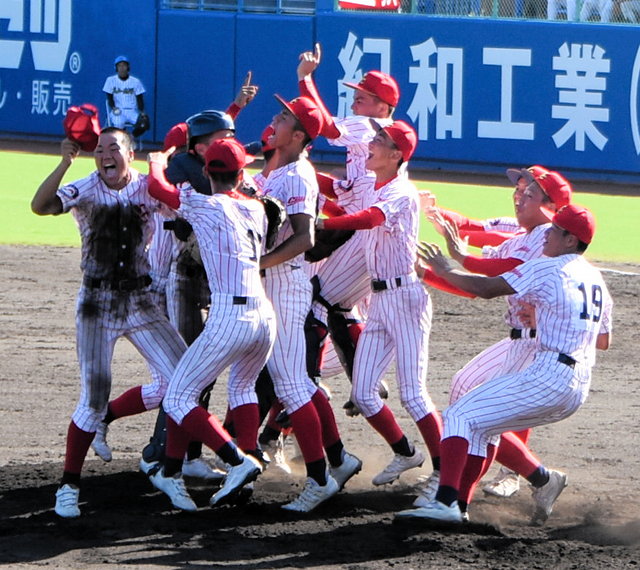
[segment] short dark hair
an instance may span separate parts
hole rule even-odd
[[[303,143],[303,148],[305,148],[311,143],[313,139],[310,137],[297,117],[296,118],[294,114],[295,122],[293,129],[297,131],[301,131],[305,136]]]
[[[115,127],[107,127],[102,129],[100,134],[119,133],[121,134],[126,148],[129,151],[135,151],[135,142],[132,136],[129,132],[124,129],[119,128]]]
[[[587,243],[580,240],[575,236],[578,240],[578,243],[576,249],[577,253],[582,254],[585,252],[588,247]],[[563,230],[563,237],[564,237],[571,234],[572,235],[568,230]]]
[[[216,185],[225,187],[234,188],[237,180],[239,171],[223,172],[210,172],[207,168],[207,173],[210,178]],[[224,167],[225,165],[222,161],[213,160],[208,163],[214,167]]]

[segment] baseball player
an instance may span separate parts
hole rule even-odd
[[[275,241],[275,246],[261,258],[261,267],[264,271],[263,283],[277,315],[277,333],[273,353],[267,364],[278,397],[289,417],[304,459],[308,478],[302,493],[293,501],[283,506],[286,510],[309,512],[322,502],[334,495],[361,469],[361,461],[344,450],[332,410],[326,397],[307,374],[305,323],[310,310],[312,290],[305,267],[304,252],[313,245],[318,189],[315,170],[305,156],[305,148],[321,131],[323,118],[315,103],[307,98],[301,97],[288,102],[277,96],[283,110],[273,118],[273,131],[268,140],[278,155],[278,167],[269,174],[263,189],[265,195],[275,197],[285,205],[287,218]],[[330,465],[328,473],[325,452]]]
[[[109,124],[114,127],[123,129],[126,124],[135,124],[138,120],[139,115],[145,111],[144,97],[145,89],[140,80],[130,74],[130,63],[126,55],[117,56],[114,62],[117,74],[107,77],[102,91],[106,94],[108,106]]]
[[[535,306],[537,325],[537,343],[533,363],[522,371],[493,378],[477,386],[443,412],[444,426],[440,484],[435,498],[422,507],[397,513],[398,518],[424,518],[461,523],[463,516],[457,501],[462,480],[476,477],[491,456],[491,438],[505,432],[526,429],[560,421],[577,411],[587,397],[597,348],[606,350],[610,345],[612,301],[599,271],[588,263],[582,255],[592,240],[595,230],[595,221],[591,211],[579,206],[569,204],[558,211],[547,229],[543,252],[548,257],[528,261],[499,276],[486,277],[453,270],[436,246],[424,245],[421,256],[436,273],[460,289],[484,298],[491,298],[502,295],[522,297]],[[540,524],[548,518],[555,502],[567,483],[567,476],[559,471],[548,470],[534,461],[525,476],[532,486],[535,509],[531,523]]]
[[[212,142],[205,155],[205,168],[211,184],[212,196],[206,196],[187,186],[179,190],[166,183],[163,170],[166,165],[166,153],[150,153],[150,193],[172,208],[191,223],[198,238],[211,292],[211,308],[203,331],[190,346],[171,379],[163,405],[168,416],[167,448],[163,466],[150,472],[150,479],[155,486],[166,493],[177,508],[193,511],[197,508],[187,493],[181,473],[184,456],[189,438],[202,440],[230,467],[223,486],[211,499],[212,506],[228,499],[245,484],[255,479],[262,469],[260,462],[240,449],[259,458],[258,437],[259,416],[255,382],[271,351],[275,336],[275,317],[272,306],[265,296],[259,272],[259,263],[263,241],[267,234],[267,220],[262,203],[244,196],[238,189],[243,182],[244,167],[254,160],[234,138],[222,138]],[[230,364],[231,368],[228,383],[229,402],[233,417],[238,448],[216,419],[198,404],[198,399],[203,390]]]
[[[372,294],[368,317],[356,348],[351,399],[374,429],[380,433],[394,451],[394,457],[390,464],[373,478],[374,486],[393,483],[404,471],[421,466],[424,460],[423,453],[409,442],[390,409],[379,396],[379,384],[391,360],[395,356],[397,367],[397,379],[402,405],[417,424],[431,455],[434,471],[439,471],[441,421],[435,406],[427,394],[426,381],[428,357],[428,343],[431,325],[431,300],[414,270],[419,226],[418,190],[400,171],[414,153],[417,142],[415,131],[401,120],[384,127],[371,120],[378,132],[369,146],[369,156],[365,166],[376,175],[375,186],[365,193],[367,208],[357,213],[318,221],[319,228],[369,230],[361,231],[367,268],[371,281]]]
[[[82,268],[84,275],[76,306],[77,348],[80,367],[82,388],[79,402],[69,426],[64,471],[60,487],[56,494],[55,512],[62,517],[76,517],[80,515],[78,504],[81,469],[88,450],[99,430],[103,442],[108,423],[117,418],[135,414],[157,407],[164,396],[167,382],[187,346],[154,302],[149,287],[151,281],[146,249],[154,230],[154,213],[163,206],[148,194],[147,178],[129,166],[134,157],[132,136],[120,129],[108,128],[101,132],[94,154],[97,170],[85,178],[60,187],[62,179],[78,154],[79,146],[66,138],[61,145],[62,161],[39,187],[32,201],[32,210],[39,215],[56,215],[70,211],[76,220],[82,239]],[[111,385],[111,360],[115,343],[119,337],[126,337],[160,374],[153,383],[133,388],[108,404]],[[99,446],[96,450],[106,460],[111,460],[111,450]]]
[[[325,193],[336,202],[348,215],[363,210],[375,177],[367,168],[365,164],[369,154],[369,144],[376,134],[370,123],[369,118],[376,119],[380,125],[388,125],[393,121],[392,114],[398,104],[400,93],[394,78],[378,71],[369,71],[358,84],[344,83],[355,91],[352,109],[354,115],[341,119],[331,116],[325,107],[316,89],[312,76],[321,59],[321,47],[317,43],[314,51],[301,54],[297,71],[300,93],[314,100],[323,114],[324,124],[321,134],[333,145],[347,148],[345,180],[336,180]],[[352,378],[353,354],[364,325],[350,311],[370,295],[369,277],[362,248],[363,232],[357,233],[315,268],[319,285],[313,308],[315,317],[331,332],[333,342],[350,379]],[[348,415],[357,415],[358,411],[350,400],[344,405]],[[380,384],[384,396],[386,387]]]
[[[515,204],[517,222],[524,231],[507,240],[497,247],[483,248],[483,257],[468,255],[463,241],[457,234],[445,233],[451,256],[469,271],[490,276],[499,275],[527,261],[541,256],[550,218],[556,210],[570,203],[572,191],[570,184],[558,172],[551,172],[538,165],[521,171],[522,175],[529,184],[525,191]],[[450,405],[476,386],[492,378],[520,371],[527,367],[534,358],[536,343],[536,332],[527,324],[527,310],[523,311],[522,300],[516,296],[507,298],[508,308],[504,318],[510,332],[508,337],[493,345],[474,358],[453,377],[450,393]],[[413,505],[418,507],[428,503],[433,498],[438,482],[435,477],[426,484]],[[502,491],[504,497],[518,490],[518,478],[505,472],[502,484],[496,487],[494,495]],[[498,450],[500,463],[508,462],[510,447],[507,443]],[[461,508],[465,512],[467,495],[471,496],[474,489],[465,487],[460,502]],[[428,284],[438,286],[438,277],[426,272],[423,278]],[[523,441],[528,441],[529,432],[519,434]],[[450,223],[448,228],[456,228]]]

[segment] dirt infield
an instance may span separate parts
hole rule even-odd
[[[81,499],[82,518],[62,521],[53,513],[54,495],[62,469],[66,429],[77,399],[79,386],[74,330],[74,302],[80,280],[78,249],[0,246],[1,311],[0,316],[0,349],[2,397],[0,410],[0,563],[12,568],[117,569],[222,568],[264,569],[315,568],[329,569],[448,568],[501,569],[637,568],[640,563],[640,469],[638,413],[640,388],[638,371],[640,266],[624,266],[616,269],[637,274],[605,273],[615,302],[613,348],[599,356],[590,397],[578,413],[563,423],[535,430],[530,444],[548,466],[567,471],[570,481],[545,528],[527,526],[532,501],[525,485],[512,500],[486,499],[479,491],[470,511],[473,523],[456,531],[430,528],[426,525],[400,526],[392,522],[394,513],[411,505],[417,476],[429,473],[428,465],[403,475],[399,482],[386,488],[373,488],[371,478],[390,458],[389,450],[361,418],[347,419],[339,409],[349,390],[345,376],[330,380],[338,421],[348,449],[363,458],[364,470],[339,494],[308,516],[294,516],[279,509],[299,491],[303,480],[302,466],[294,461],[293,477],[269,469],[257,482],[252,500],[244,506],[210,509],[207,502],[214,489],[191,480],[190,487],[200,511],[193,514],[175,512],[166,496],[156,491],[137,469],[140,450],[147,442],[154,420],[153,413],[114,422],[109,436],[115,459],[107,465],[91,454],[86,461]],[[503,301],[461,300],[435,291],[428,388],[440,409],[446,404],[451,375],[477,352],[505,335],[501,320]],[[113,395],[148,379],[147,367],[125,341],[116,347]],[[418,431],[399,406],[395,387],[389,401],[413,441],[419,442]],[[224,411],[225,383],[222,378],[212,394],[216,413]]]

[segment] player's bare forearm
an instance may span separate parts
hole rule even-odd
[[[266,269],[281,264],[291,259],[313,247],[315,239],[314,225],[314,220],[311,216],[304,214],[294,214],[289,217],[294,233],[269,253],[262,256],[260,262],[260,269]]]
[[[600,350],[608,350],[610,346],[611,342],[611,332],[604,333],[600,333],[597,337],[596,342],[596,348]]]
[[[454,286],[468,293],[482,298],[489,299],[500,296],[514,294],[515,292],[507,282],[501,277],[488,277],[470,274],[453,269],[446,258],[442,254],[438,246],[434,244],[429,244],[425,242],[421,242],[418,246],[418,255],[423,262],[430,266],[435,274]]]
[[[38,215],[56,215],[62,213],[63,209],[62,202],[56,193],[59,188],[66,173],[80,150],[78,145],[68,139],[64,139],[61,145],[61,161],[48,177],[40,185],[33,198],[31,204],[31,208],[34,213]]]

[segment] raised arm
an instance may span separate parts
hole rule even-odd
[[[167,182],[164,172],[167,165],[167,160],[176,147],[172,147],[165,152],[153,152],[148,154],[149,172],[149,176],[148,180],[149,188],[149,194],[154,198],[162,202],[171,208],[177,210],[180,205],[179,191],[176,187]]]
[[[63,207],[62,202],[56,193],[60,187],[65,174],[79,153],[80,149],[78,144],[66,138],[61,142],[61,161],[51,174],[42,182],[32,200],[31,204],[31,208],[34,213],[38,215],[57,215],[63,212]]]

